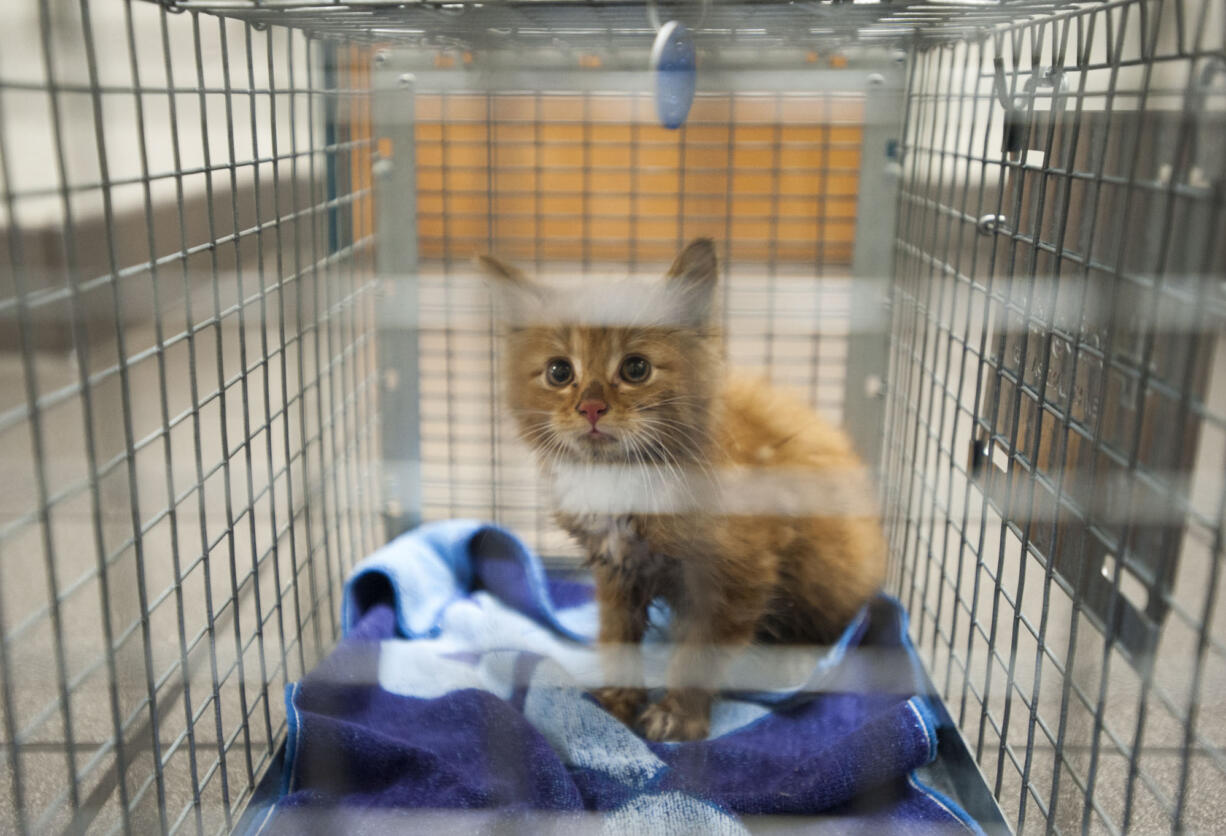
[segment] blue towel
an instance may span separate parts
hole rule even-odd
[[[585,688],[600,678],[592,641],[597,613],[587,584],[549,579],[535,556],[507,531],[476,521],[452,521],[424,526],[391,542],[361,563],[346,584],[342,615],[344,637],[332,654],[303,680],[287,688],[288,739],[281,797],[255,821],[256,832],[601,833],[747,833],[759,816],[772,816],[772,829],[790,832],[981,831],[953,801],[916,781],[912,771],[936,758],[936,722],[926,697],[918,694],[918,662],[906,634],[905,614],[891,598],[871,602],[832,649],[805,651],[782,666],[747,655],[732,666],[731,679],[761,684],[716,701],[709,739],[683,743],[649,743],[601,709]],[[666,662],[666,623],[646,641],[649,677]]]

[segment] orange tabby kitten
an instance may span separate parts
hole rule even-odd
[[[553,486],[557,521],[585,548],[595,576],[602,645],[638,645],[648,625],[648,606],[659,597],[671,607],[674,648],[664,698],[648,706],[640,672],[596,692],[605,708],[655,741],[703,738],[708,733],[711,689],[731,651],[752,641],[830,642],[883,581],[885,546],[865,487],[863,470],[847,438],[800,402],[762,382],[723,375],[722,339],[711,311],[718,272],[713,242],[700,238],[683,250],[660,286],[615,288],[596,301],[541,286],[493,258],[481,257],[482,266],[508,291],[511,318],[506,351],[510,408],[522,437],[534,448]]]

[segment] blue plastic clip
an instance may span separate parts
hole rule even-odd
[[[688,30],[681,22],[673,20],[659,29],[651,54],[651,67],[655,76],[655,100],[659,122],[667,129],[678,129],[685,121],[691,108],[696,86],[696,52],[694,42]]]

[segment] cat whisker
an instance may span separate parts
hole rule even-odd
[[[659,446],[661,454],[665,457],[665,463],[679,467],[685,466],[698,468],[699,472],[711,480],[715,480],[716,475],[701,447],[691,439],[677,433],[671,428],[664,426],[657,426],[653,428],[656,432],[658,439],[662,442]],[[677,455],[669,449],[670,445],[680,447],[690,457],[691,461],[683,463]]]
[[[672,441],[679,445],[690,455],[702,459],[707,457],[705,448],[714,442],[705,428],[678,421],[654,417],[642,420],[644,427],[660,434],[663,440]]]
[[[693,405],[702,403],[702,399],[691,396],[677,396],[641,404],[637,407],[639,411],[653,411],[667,406],[678,405]]]

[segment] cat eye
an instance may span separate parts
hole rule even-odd
[[[621,377],[628,382],[633,383],[640,383],[646,380],[651,371],[651,366],[649,362],[646,358],[636,355],[632,355],[625,358],[621,364],[620,373]]]
[[[566,359],[557,358],[549,361],[546,370],[546,376],[549,383],[555,386],[561,386],[565,385],[571,381],[573,377],[573,369],[570,363]]]

